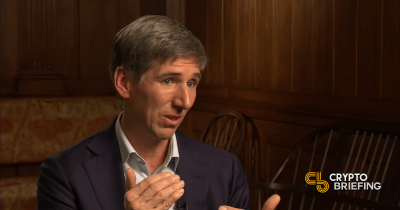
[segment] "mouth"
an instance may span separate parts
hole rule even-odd
[[[163,115],[164,119],[165,119],[164,121],[164,125],[168,126],[169,127],[174,127],[178,126],[182,118],[181,116],[177,115]]]
[[[180,119],[181,117],[177,115],[165,115],[163,116],[173,121]]]

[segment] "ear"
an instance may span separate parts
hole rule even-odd
[[[114,84],[115,88],[118,93],[122,98],[127,99],[130,97],[129,92],[130,85],[129,74],[124,68],[120,66],[121,67],[117,67],[114,73]]]

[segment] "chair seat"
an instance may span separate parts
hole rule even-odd
[[[38,177],[13,177],[11,178],[4,178],[0,179],[0,189],[1,187],[0,196],[0,209],[5,210],[30,210],[36,208],[37,198],[36,194],[37,190],[37,184]]]

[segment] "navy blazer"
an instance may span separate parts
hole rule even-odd
[[[67,210],[75,209],[86,210],[124,210],[125,180],[121,158],[115,131],[115,119],[113,123],[96,134],[45,159],[41,165],[40,176],[37,183],[38,187],[37,192],[37,209],[42,210],[48,209]],[[187,137],[183,133],[175,131],[180,157],[176,173],[185,181],[184,195],[176,202],[176,206],[184,207],[184,203],[189,202],[189,210],[218,210],[219,205],[227,205],[243,209],[248,208],[249,196],[248,183],[241,164],[237,157],[223,150]]]

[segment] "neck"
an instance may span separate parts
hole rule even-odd
[[[130,123],[122,116],[121,123],[121,127],[124,133],[132,146],[140,157],[141,157],[146,161],[150,174],[152,174],[163,164],[168,153],[169,143],[170,139],[160,140],[153,137],[145,132],[145,129],[141,129],[140,126],[135,126],[134,124]]]

